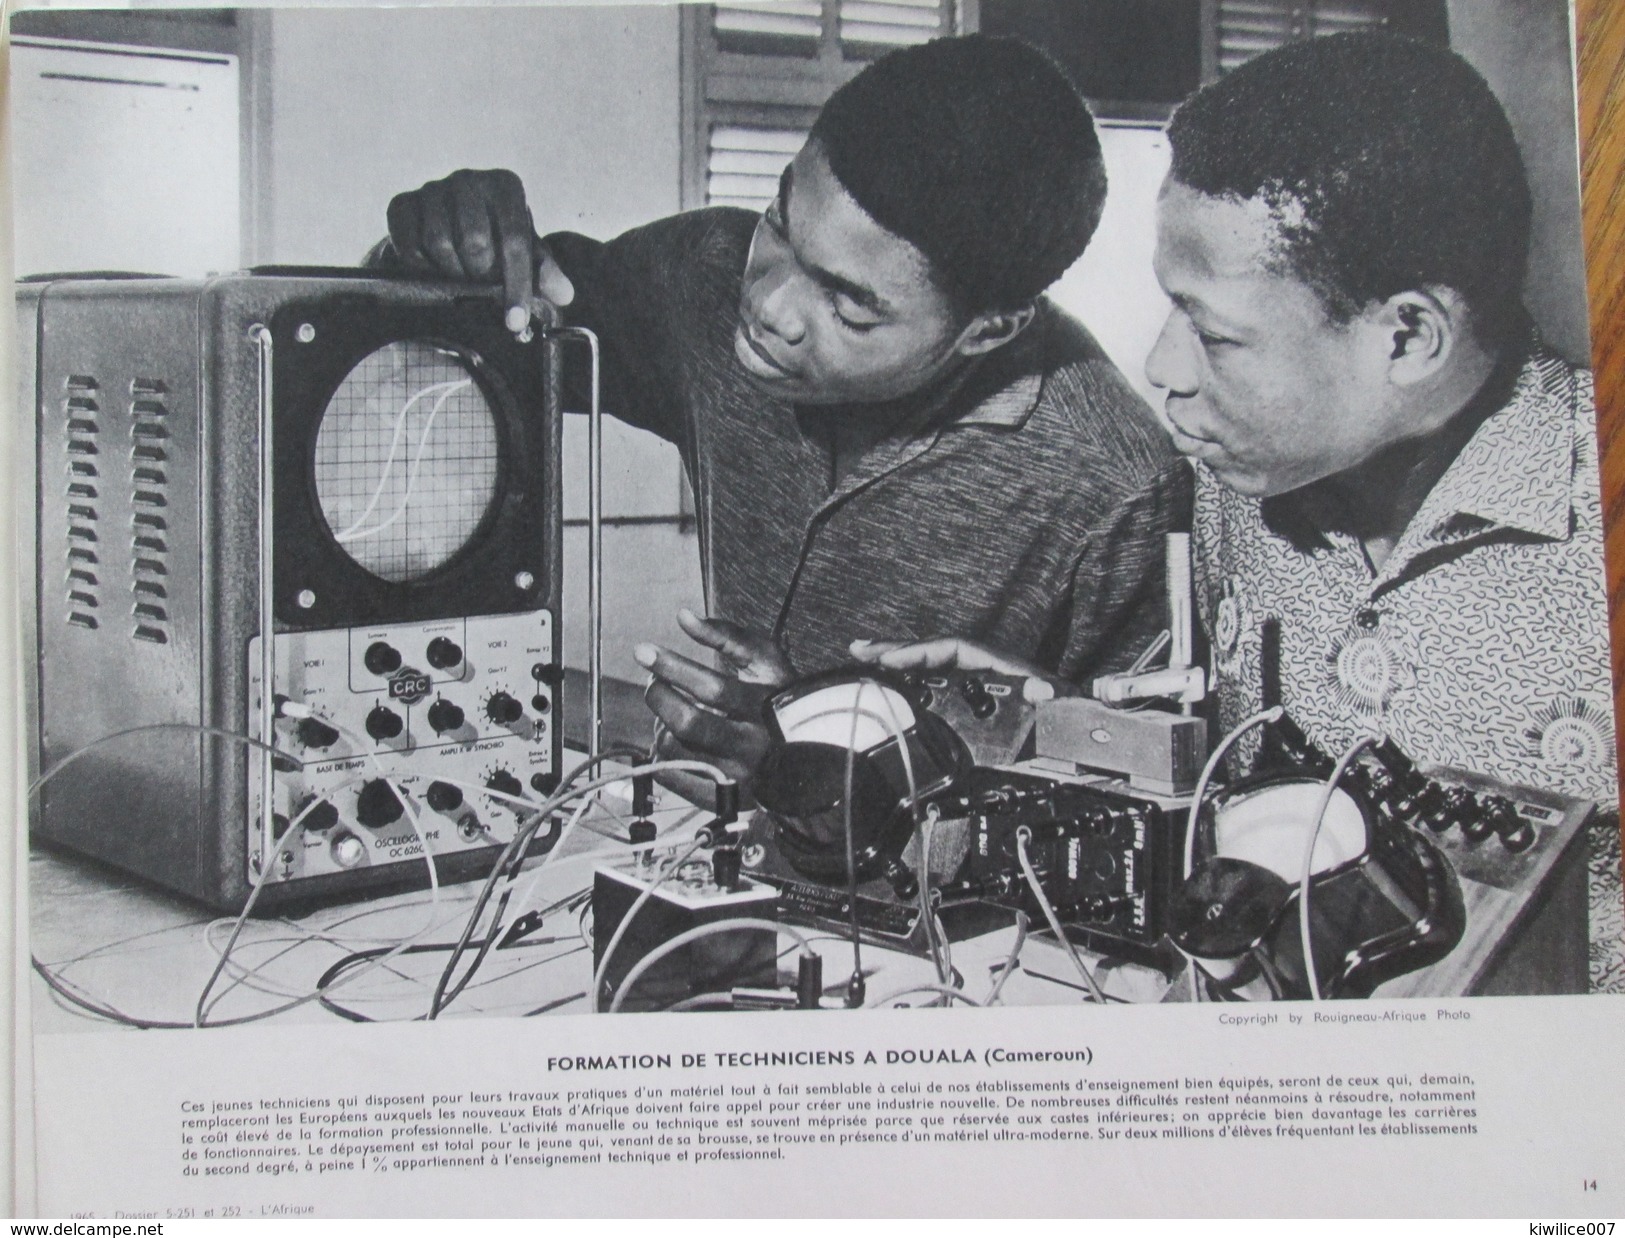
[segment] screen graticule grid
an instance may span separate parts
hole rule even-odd
[[[320,509],[337,542],[362,568],[389,582],[416,580],[449,561],[467,542],[489,509],[496,488],[498,443],[493,413],[465,364],[455,353],[421,341],[398,341],[372,352],[351,370],[326,406],[316,439],[315,480]]]

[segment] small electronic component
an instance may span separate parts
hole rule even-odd
[[[592,899],[595,975],[613,939],[619,934],[597,998],[604,1009],[629,973],[647,955],[683,933],[705,925],[740,919],[775,921],[776,890],[739,875],[739,850],[721,845],[706,859],[697,856],[679,864],[677,850],[664,848],[643,851],[627,862],[595,869]],[[646,970],[620,1004],[623,1011],[663,1010],[687,998],[741,987],[771,989],[777,984],[777,935],[767,928],[742,926],[689,942]],[[653,889],[627,926],[620,928],[636,902]]]

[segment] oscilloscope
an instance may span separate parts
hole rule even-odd
[[[272,906],[422,879],[425,842],[448,877],[474,870],[560,778],[560,342],[543,335],[522,342],[505,329],[499,295],[456,285],[289,269],[197,280],[68,277],[19,287],[25,407],[33,407],[36,435],[37,764],[42,768],[119,729],[181,722],[267,739],[275,755],[197,731],[150,732],[104,746],[44,789],[33,821],[36,835],[222,908],[240,908],[268,864],[259,905]],[[307,808],[302,829],[284,844],[290,820]]]

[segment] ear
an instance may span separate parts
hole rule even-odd
[[[989,311],[976,315],[963,330],[956,345],[956,351],[967,357],[986,354],[1014,340],[1033,320],[1036,314],[1036,304],[1030,303],[1013,310]]]
[[[1391,383],[1400,387],[1413,387],[1433,379],[1449,367],[1463,342],[1467,323],[1467,304],[1452,288],[1437,286],[1396,293],[1375,309],[1372,323],[1388,350],[1388,372]]]

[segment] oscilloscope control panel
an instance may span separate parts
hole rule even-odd
[[[518,825],[557,786],[559,677],[551,611],[275,634],[276,747],[301,763],[273,758],[274,840],[263,838],[260,760],[250,761],[248,881],[256,881],[267,853],[275,856],[270,882],[290,881],[384,864],[423,862],[419,830],[434,855],[506,844]],[[249,646],[250,734],[259,733],[260,643],[256,636]],[[291,821],[314,802],[296,842],[284,845]]]

